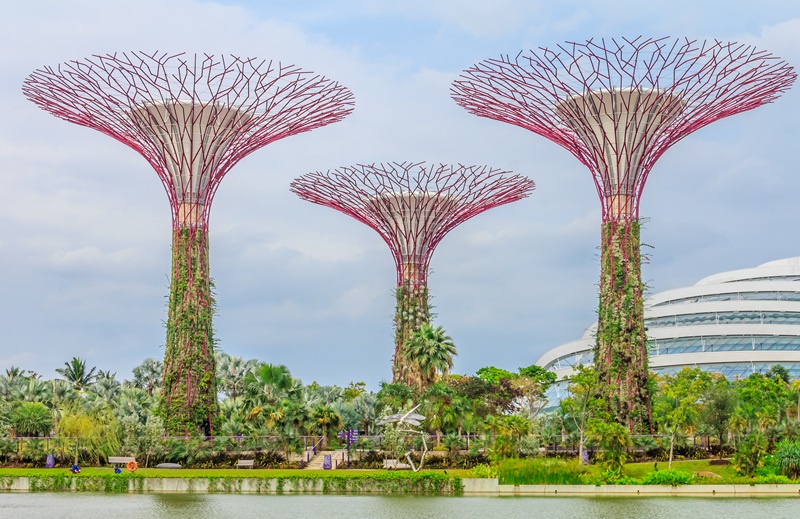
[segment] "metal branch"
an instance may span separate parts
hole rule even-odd
[[[447,165],[404,162],[394,162],[344,167],[323,173],[317,172],[304,175],[293,181],[290,189],[302,199],[335,209],[356,219],[377,231],[390,248],[396,264],[398,286],[407,283],[417,286],[426,286],[430,258],[436,247],[448,232],[463,222],[489,209],[527,197],[534,188],[534,182],[522,176],[484,166]]]
[[[743,44],[663,38],[623,40],[571,42],[549,49],[486,60],[464,71],[451,87],[452,98],[461,106],[475,115],[513,124],[548,138],[568,150],[590,169],[602,202],[604,221],[638,218],[640,197],[648,175],[658,158],[677,141],[716,120],[772,102],[796,80],[796,73],[789,65],[768,53]]]
[[[206,228],[211,202],[220,181],[233,166],[250,153],[274,141],[339,121],[353,111],[353,97],[350,91],[335,82],[297,68],[257,59],[226,56],[131,52],[96,56],[36,70],[24,81],[23,92],[37,106],[69,122],[92,128],[112,137],[140,153],[158,173],[170,200],[175,228],[191,227]]]

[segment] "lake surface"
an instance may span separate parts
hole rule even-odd
[[[22,494],[0,494],[0,518],[134,519],[153,518],[188,519],[223,518],[250,519],[254,518],[385,519],[464,519],[473,518],[510,519],[539,517],[576,519],[587,517],[594,519],[641,518],[654,519],[673,519],[687,517],[694,519],[745,518],[795,519],[800,517],[800,498],[685,498],[681,497],[657,498],[471,497],[362,496],[182,494],[154,494],[28,493]]]

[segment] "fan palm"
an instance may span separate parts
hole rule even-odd
[[[147,391],[148,396],[152,396],[154,390],[161,385],[163,370],[163,363],[155,358],[147,358],[138,366],[133,369],[134,381],[134,385],[139,388]]]
[[[417,377],[420,393],[435,382],[437,371],[444,375],[448,374],[453,365],[453,358],[456,354],[456,348],[452,339],[441,326],[435,328],[427,324],[423,324],[412,336],[407,343],[405,351],[405,357],[408,363],[419,373]]]
[[[244,392],[245,380],[247,375],[255,370],[257,366],[256,361],[243,359],[242,357],[230,356],[224,353],[219,353],[217,361],[217,372],[220,383],[219,386],[220,390],[227,396],[234,399]]]

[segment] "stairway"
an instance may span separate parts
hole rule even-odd
[[[342,454],[346,451],[342,450],[337,451],[320,451],[313,457],[311,459],[306,466],[305,469],[310,470],[323,470],[324,456],[326,455],[330,455],[332,460],[332,469],[335,469],[336,465],[336,460],[342,460]],[[346,453],[345,458],[346,460]]]

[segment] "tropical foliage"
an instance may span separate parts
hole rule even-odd
[[[417,431],[428,434],[427,444],[433,451],[426,464],[447,468],[466,468],[494,461],[490,474],[503,466],[504,478],[524,480],[618,483],[630,480],[623,467],[632,457],[669,463],[687,458],[729,457],[731,461],[729,471],[750,478],[798,478],[800,463],[800,420],[796,420],[799,385],[782,368],[732,381],[696,368],[651,377],[653,435],[630,435],[629,429],[613,420],[613,412],[597,389],[598,379],[594,369],[577,367],[557,407],[548,404],[546,396],[554,381],[552,374],[533,365],[512,371],[488,365],[473,375],[451,374],[450,342],[443,330],[425,325],[415,336],[425,347],[445,352],[418,364],[425,384],[382,383],[378,392],[371,392],[363,381],[352,381],[345,386],[304,385],[286,366],[216,353],[215,437],[206,437],[197,430],[191,435],[169,436],[157,405],[163,393],[159,362],[149,358],[133,369],[131,380],[118,380],[115,373],[97,369],[74,357],[57,374],[64,378],[42,379],[35,373],[11,366],[0,379],[0,464],[41,466],[49,453],[63,466],[74,463],[103,464],[108,456],[135,456],[144,467],[167,461],[193,467],[228,467],[245,454],[260,467],[296,467],[318,448],[340,449],[346,446],[336,433],[345,430],[359,430],[359,441],[350,448],[355,467],[380,468],[384,458],[402,459],[408,451],[418,461],[422,438],[405,427],[381,423],[382,416],[414,410],[425,417]],[[683,484],[685,477],[666,469],[646,480],[652,484]],[[565,462],[538,459],[553,454],[569,459]]]

